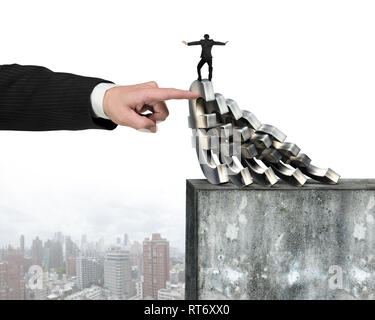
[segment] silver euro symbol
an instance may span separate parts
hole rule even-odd
[[[190,85],[190,91],[200,94],[200,98],[189,100],[189,114],[188,123],[193,132],[193,146],[196,150],[200,166],[207,180],[214,185],[229,182],[241,187],[249,185],[255,182],[262,185],[271,186],[282,180],[289,184],[296,186],[303,186],[309,178],[326,184],[337,184],[341,176],[329,168],[320,168],[312,164],[310,159],[305,153],[300,153],[300,149],[296,144],[285,141],[287,136],[280,130],[274,126],[267,124],[263,124],[249,111],[241,109],[233,99],[226,99],[221,93],[215,93],[211,81],[205,79],[201,81],[197,80]]]

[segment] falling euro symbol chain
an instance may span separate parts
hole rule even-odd
[[[300,153],[300,149],[296,144],[286,141],[286,135],[279,129],[271,125],[261,123],[252,112],[240,109],[235,100],[225,98],[222,94],[214,92],[212,82],[205,79],[201,81],[197,80],[190,85],[190,91],[200,94],[200,97],[189,101],[189,126],[193,132],[192,144],[196,150],[201,169],[209,182],[213,184],[220,184],[230,182],[238,186],[246,186],[255,182],[262,185],[271,186],[281,180],[296,186],[303,186],[309,177],[323,183],[334,184],[338,183],[340,176],[330,168],[322,169],[311,164],[311,160],[305,153]]]

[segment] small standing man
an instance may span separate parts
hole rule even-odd
[[[214,45],[225,45],[229,42],[227,40],[224,44],[224,42],[220,42],[210,39],[208,34],[205,34],[203,39],[199,41],[195,41],[191,42],[182,41],[184,44],[189,46],[194,45],[200,45],[202,46],[201,59],[198,64],[197,66],[198,76],[198,80],[200,81],[202,80],[201,75],[201,69],[204,64],[207,63],[209,67],[209,79],[211,82],[212,78],[212,69],[213,71],[212,62],[212,57],[211,50]]]

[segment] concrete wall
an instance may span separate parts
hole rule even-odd
[[[375,180],[350,180],[342,179],[338,185],[324,185],[310,181],[302,188],[294,187],[280,182],[271,188],[254,185],[241,189],[230,184],[215,186],[203,180],[187,180],[186,263],[186,299],[375,299]]]

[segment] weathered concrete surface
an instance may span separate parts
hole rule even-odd
[[[215,187],[204,180],[187,180],[186,277],[186,299],[375,299],[375,180],[356,180],[342,179],[338,185],[324,185],[310,181],[302,188],[293,187],[280,182],[271,188],[254,185],[240,189],[230,184]]]

